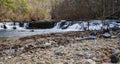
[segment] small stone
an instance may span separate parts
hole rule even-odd
[[[116,36],[111,36],[111,38],[115,39],[116,38],[118,37]]]
[[[93,40],[97,38],[96,36],[90,36],[86,38],[89,40]]]
[[[0,62],[0,64],[5,64],[2,62]]]
[[[105,38],[111,38],[112,35],[109,33],[105,33],[101,35]]]
[[[11,59],[12,57],[13,56],[8,56],[8,59]]]
[[[47,61],[44,63],[49,64],[53,64],[51,62]]]
[[[55,50],[55,54],[58,55],[63,55],[64,47],[65,46],[61,46]]]
[[[82,53],[76,53],[77,56],[83,57],[85,55]]]
[[[41,61],[36,64],[46,64],[45,61]]]
[[[53,63],[56,64],[65,64],[63,62],[59,62],[57,63]]]
[[[82,61],[82,64],[96,64],[96,62],[90,59],[86,59]]]
[[[81,50],[87,51],[91,49],[88,48],[84,48]]]
[[[48,42],[43,45],[45,46],[51,46],[51,43],[48,43]]]

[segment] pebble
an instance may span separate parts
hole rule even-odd
[[[36,64],[47,64],[43,61],[41,61]]]
[[[0,64],[5,64],[2,62],[0,62]]]
[[[65,46],[61,46],[59,47],[55,50],[55,54],[58,55],[63,55],[64,47]]]
[[[83,57],[85,55],[82,53],[76,53],[77,56]]]
[[[86,59],[82,61],[82,64],[96,64],[96,62],[90,59]]]
[[[8,56],[8,59],[11,59],[12,57],[13,56]]]
[[[82,50],[87,51],[91,49],[88,48],[82,48]]]

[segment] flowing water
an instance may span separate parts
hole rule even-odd
[[[54,26],[53,28],[47,29],[27,29],[25,28],[29,27],[27,23],[24,23],[22,27],[21,28],[19,23],[16,23],[17,24],[13,25],[15,23],[4,23],[0,23],[0,37],[6,37],[21,36],[34,35],[39,34],[54,33],[59,32],[74,31],[78,31],[93,30],[102,30],[104,28],[108,29],[106,28],[112,28],[116,27],[120,29],[120,23],[112,22],[110,21],[109,23],[108,20],[104,20],[107,21],[107,24],[103,25],[105,24],[100,20],[92,20],[88,22],[83,21],[79,21],[75,23],[73,23],[70,21],[65,21],[57,22]],[[4,24],[6,25],[7,29],[2,28],[4,27]],[[16,27],[16,29],[13,29],[13,27]]]

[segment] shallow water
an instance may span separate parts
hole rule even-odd
[[[49,29],[28,29],[21,27],[17,27],[20,25],[16,24],[17,28],[15,31],[13,28],[13,26],[11,26],[11,23],[8,23],[8,27],[11,29],[0,29],[0,37],[10,37],[19,36],[23,36],[34,35],[39,34],[54,33],[59,32],[74,31],[78,31],[93,30],[102,30],[102,27],[104,29],[118,27],[120,30],[120,24],[116,22],[112,22],[112,23],[107,20],[106,19],[107,25],[103,25],[105,24],[100,20],[92,20],[88,23],[89,22],[82,22],[80,21],[75,23],[71,23],[71,21],[66,21],[64,22],[60,21],[62,22],[57,22],[53,28]],[[2,25],[1,23],[0,25]],[[22,28],[24,29],[21,29]]]
[[[22,36],[34,35],[39,34],[43,34],[50,33],[59,32],[63,32],[63,30],[57,29],[28,29],[26,30],[0,30],[0,37],[9,37]]]

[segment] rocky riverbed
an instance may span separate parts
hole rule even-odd
[[[116,64],[120,64],[120,38],[115,37],[109,38],[99,38],[99,34],[93,39],[94,38],[90,39],[88,38],[89,34],[89,32],[85,31],[87,32],[72,32],[58,33],[54,33],[48,34],[38,35],[23,37],[17,37],[1,39],[0,42],[0,64],[110,64],[114,63]]]

